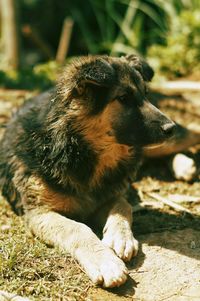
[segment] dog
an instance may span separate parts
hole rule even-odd
[[[151,67],[142,59],[135,55],[131,55],[118,58],[105,56],[90,56],[77,59],[66,67],[55,89],[27,101],[13,116],[7,125],[0,149],[0,182],[3,196],[8,200],[14,210],[19,214],[23,214],[32,233],[49,245],[57,246],[70,254],[78,261],[92,281],[105,287],[113,287],[122,285],[127,280],[127,270],[125,263],[138,253],[138,243],[132,232],[132,207],[124,197],[130,178],[134,178],[144,151],[150,154],[155,147],[162,149],[163,141],[171,141],[177,125],[149,102],[147,84],[152,78],[154,73]],[[101,241],[86,223],[91,220],[103,229],[103,236]]]

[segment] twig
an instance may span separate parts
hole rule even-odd
[[[147,192],[146,194],[151,197],[169,206],[178,211],[190,213],[188,214],[192,214],[192,212],[188,209],[182,206],[175,203],[170,200],[159,195],[155,193],[151,193]]]
[[[199,82],[191,81],[166,81],[162,83],[152,83],[151,88],[154,90],[165,90],[169,91],[178,92],[190,91],[199,92],[200,90],[200,84]]]
[[[61,35],[57,52],[56,57],[56,61],[61,64],[63,64],[67,55],[69,47],[72,31],[74,23],[74,22],[71,18],[67,18],[64,20],[63,27]]]
[[[168,196],[171,201],[177,203],[199,203],[200,201],[200,197],[192,196],[183,195],[179,194],[171,194]]]
[[[39,47],[39,48],[45,56],[49,59],[53,59],[54,55],[54,52],[49,44],[45,41],[44,40],[37,30],[37,29],[32,26],[31,26],[28,24],[27,24],[22,27],[22,32],[24,35],[25,36],[32,40],[37,47]]]
[[[133,206],[133,213],[151,209],[154,208],[161,209],[161,207],[163,207],[163,205],[163,203],[160,207],[157,202],[153,201],[145,200],[144,194],[142,190],[140,189],[138,189],[137,191],[141,202],[138,204]]]

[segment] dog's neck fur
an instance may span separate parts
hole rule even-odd
[[[115,191],[119,191],[124,188],[124,181],[136,170],[138,163],[138,155],[136,151],[133,155],[132,149],[127,146],[118,144],[117,142],[113,143],[113,138],[106,133],[106,129],[102,129],[100,117],[94,116],[95,124],[92,120],[92,117],[87,119],[84,112],[84,120],[77,122],[77,119],[81,119],[81,107],[73,108],[73,112],[69,119],[69,114],[64,118],[59,118],[58,110],[62,115],[65,110],[60,108],[60,101],[55,111],[55,104],[53,116],[50,109],[47,119],[45,137],[43,142],[46,152],[42,160],[42,164],[44,168],[40,168],[45,180],[64,192],[73,194],[77,191],[82,191],[90,194],[98,198],[100,197],[100,191],[110,195]],[[72,110],[69,103],[67,110]],[[52,145],[54,148],[48,148],[48,145]],[[91,133],[97,137],[91,137]],[[62,131],[64,127],[66,130]],[[74,126],[76,123],[76,129]],[[77,123],[80,127],[77,127]]]

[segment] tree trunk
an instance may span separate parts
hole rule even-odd
[[[16,69],[18,69],[20,64],[20,56],[19,51],[20,53],[19,47],[20,49],[19,36],[19,27],[17,11],[17,2],[19,1],[13,0],[0,0],[1,22],[2,37],[2,41],[3,51],[5,59],[5,64],[7,68]]]

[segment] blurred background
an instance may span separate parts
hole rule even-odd
[[[158,75],[171,79],[182,77],[192,79],[199,79],[200,53],[200,0],[194,0],[77,0],[0,0],[0,86],[5,88],[46,89],[53,83],[57,75],[58,67],[66,63],[71,57],[90,54],[100,54],[119,55],[136,52],[146,58],[156,70]]]

